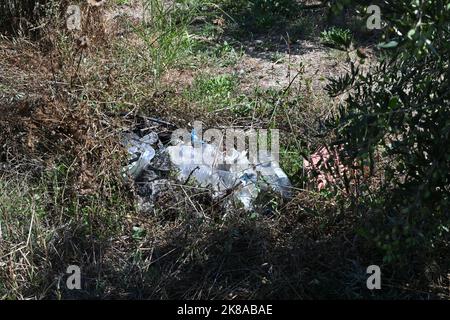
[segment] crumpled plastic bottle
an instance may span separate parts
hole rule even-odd
[[[141,138],[133,133],[128,133],[123,136],[122,141],[123,145],[126,147],[128,152],[130,156],[130,164],[124,168],[124,177],[130,176],[131,178],[136,179],[147,167],[155,156],[156,152],[152,145],[156,144],[159,140],[157,134],[153,132]]]
[[[215,194],[219,195],[228,190],[234,189],[234,197],[240,201],[246,210],[252,210],[254,201],[256,200],[261,189],[260,185],[265,184],[285,198],[290,198],[292,186],[287,176],[276,161],[268,153],[262,152],[259,153],[259,163],[256,165],[252,165],[247,156],[247,152],[239,152],[235,149],[224,152],[219,150],[217,146],[213,144],[209,144],[199,140],[194,130],[191,132],[191,143],[182,144],[182,143],[166,148],[173,163],[179,170],[178,178],[184,182],[191,177],[195,178],[198,184],[203,187],[211,187]],[[192,143],[197,146],[193,147]]]
[[[274,161],[270,154],[266,152],[259,152],[259,163],[256,168],[258,172],[260,172],[263,178],[267,183],[274,191],[279,193],[285,198],[292,198],[292,185],[288,177],[284,171],[280,167],[278,162]]]

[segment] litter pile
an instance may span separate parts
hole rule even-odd
[[[161,142],[156,132],[151,132],[141,137],[134,133],[127,133],[123,135],[122,143],[127,148],[129,155],[129,165],[123,169],[124,178],[134,180],[145,199],[139,202],[145,203],[145,210],[152,210],[152,204],[160,192],[167,189],[171,183],[184,183],[192,182],[197,186],[210,189],[213,199],[218,199],[230,194],[248,211],[253,210],[259,195],[272,191],[277,193],[284,198],[290,198],[292,186],[287,176],[270,154],[266,151],[259,151],[259,161],[256,165],[249,161],[246,151],[239,152],[235,149],[223,151],[214,144],[207,143],[198,139],[193,129],[190,142],[172,141],[172,145],[166,146]],[[193,159],[201,159],[201,161],[188,161]],[[230,204],[226,200],[225,206]]]

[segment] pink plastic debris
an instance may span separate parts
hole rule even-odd
[[[335,176],[343,173],[346,169],[344,165],[340,162],[339,155],[336,149],[331,151],[326,147],[321,147],[314,153],[310,157],[309,161],[304,158],[303,164],[304,170],[309,173],[314,171],[319,173],[316,181],[317,185],[319,191],[325,188],[328,183],[335,183]]]

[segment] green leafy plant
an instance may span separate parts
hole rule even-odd
[[[228,74],[213,76],[200,76],[194,80],[193,87],[186,91],[186,95],[192,100],[197,102],[210,109],[212,109],[225,106],[231,102],[233,93],[237,86],[237,79],[235,76]]]
[[[351,32],[347,29],[342,29],[337,27],[333,27],[330,29],[326,30],[321,33],[321,41],[326,45],[339,49],[343,50],[347,50],[351,47],[353,39]]]
[[[186,8],[177,6],[175,2],[170,6],[165,6],[162,0],[147,0],[145,4],[149,14],[147,23],[136,29],[137,34],[145,41],[150,55],[150,61],[155,80],[159,79],[164,72],[176,66],[176,64],[191,53],[193,44],[189,34],[189,27],[193,20],[198,9],[198,6],[191,6]]]
[[[413,256],[428,261],[433,258],[439,261],[449,242],[450,210],[450,120],[449,71],[450,39],[450,10],[444,1],[434,0],[422,2],[404,1],[385,1],[390,14],[385,16],[388,26],[381,47],[385,49],[385,58],[367,74],[352,66],[351,73],[331,82],[328,88],[331,95],[349,93],[345,103],[341,107],[333,127],[336,131],[339,143],[344,146],[343,158],[349,166],[356,163],[367,164],[373,172],[377,168],[381,179],[375,195],[366,191],[360,201],[368,210],[363,234],[383,251],[385,261],[408,264]]]
[[[224,11],[229,13],[231,17],[249,31],[254,31],[258,32],[270,29],[276,26],[284,25],[287,19],[294,17],[299,11],[299,5],[296,1],[286,0],[257,0],[253,1],[239,0],[222,0],[218,2],[222,5]]]

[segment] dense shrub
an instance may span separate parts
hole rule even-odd
[[[373,70],[364,74],[353,66],[351,73],[332,82],[328,88],[332,95],[350,92],[334,125],[341,143],[345,144],[345,155],[351,164],[357,159],[363,164],[379,170],[381,182],[376,195],[366,193],[360,202],[366,205],[367,225],[362,233],[383,251],[385,261],[410,263],[412,255],[417,259],[413,261],[443,262],[449,249],[450,207],[450,73],[449,65],[450,47],[450,2],[441,0],[416,1],[404,0],[387,0],[382,10],[385,27],[385,40],[381,45],[386,54],[382,62]]]
[[[11,32],[16,31],[19,29],[30,29],[35,25],[39,18],[42,13],[44,6],[50,1],[46,0],[41,1],[27,0],[8,0],[0,2],[0,32]]]
[[[275,26],[282,25],[287,21],[285,20],[298,14],[300,6],[299,2],[288,0],[255,0],[251,1],[245,0],[221,0],[220,2],[225,12],[229,13],[233,18],[233,19],[246,28],[247,31],[258,32],[265,31]]]

